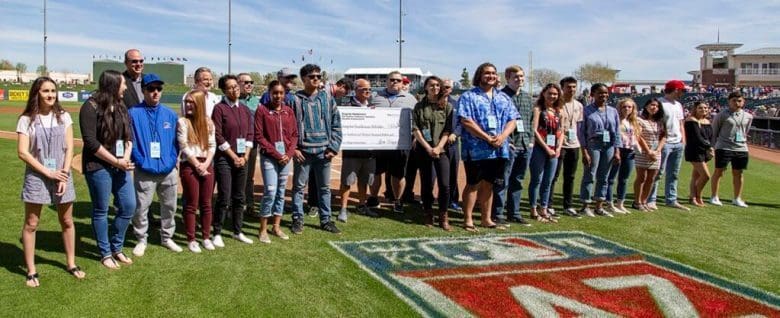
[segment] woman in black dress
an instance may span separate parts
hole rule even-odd
[[[693,167],[690,186],[690,195],[689,199],[690,203],[700,207],[705,205],[702,199],[702,190],[710,178],[710,173],[708,169],[707,162],[712,159],[714,152],[711,144],[712,128],[709,119],[709,108],[707,103],[698,100],[694,105],[690,115],[685,121],[684,126],[687,142],[684,150],[685,160],[691,163]]]

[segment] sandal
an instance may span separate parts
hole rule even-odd
[[[480,231],[473,225],[464,225],[463,228],[468,232],[476,233]]]
[[[121,263],[129,265],[133,263],[133,261],[122,252],[116,252],[118,253],[113,253],[113,258]]]
[[[114,256],[106,256],[101,259],[101,264],[107,268],[114,270],[116,270],[120,268],[120,266],[113,257]]]
[[[39,274],[37,273],[32,273],[34,274],[27,275],[26,278],[26,285],[29,287],[34,288],[40,286],[39,279]]]
[[[79,266],[75,266],[73,267],[66,270],[66,271],[78,279],[84,279],[86,275],[85,272],[82,271]]]
[[[541,223],[548,223],[549,221],[548,219],[538,214],[532,214],[531,217],[532,218]]]

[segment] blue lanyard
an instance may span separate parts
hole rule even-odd
[[[160,107],[158,106],[149,106],[145,109],[147,117],[149,120],[150,131],[152,132],[152,137],[153,141],[158,139],[157,123],[158,115],[159,114],[156,108],[156,107]],[[154,113],[154,115],[151,114]]]

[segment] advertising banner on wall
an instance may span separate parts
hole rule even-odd
[[[5,91],[4,89],[0,89],[0,101],[6,100],[5,99]]]
[[[78,100],[79,102],[83,102],[87,100],[91,97],[91,92],[89,91],[82,91],[79,93]]]
[[[77,92],[71,91],[62,91],[58,92],[58,97],[60,102],[78,102],[78,96]]]
[[[26,90],[15,90],[11,89],[13,90],[9,90],[9,96],[8,100],[13,101],[27,101],[29,92]]]

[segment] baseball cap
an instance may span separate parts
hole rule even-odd
[[[665,91],[684,90],[685,90],[685,85],[682,81],[678,80],[669,80],[665,85]]]
[[[279,78],[296,77],[298,76],[294,73],[292,71],[290,68],[284,67],[286,68],[283,68],[277,72],[277,77]]]
[[[408,77],[404,76],[402,79],[403,84],[410,84],[411,81],[410,80]]]
[[[158,82],[161,84],[165,84],[157,74],[152,73],[148,73],[143,76],[142,81],[142,86],[146,86],[152,83]]]

